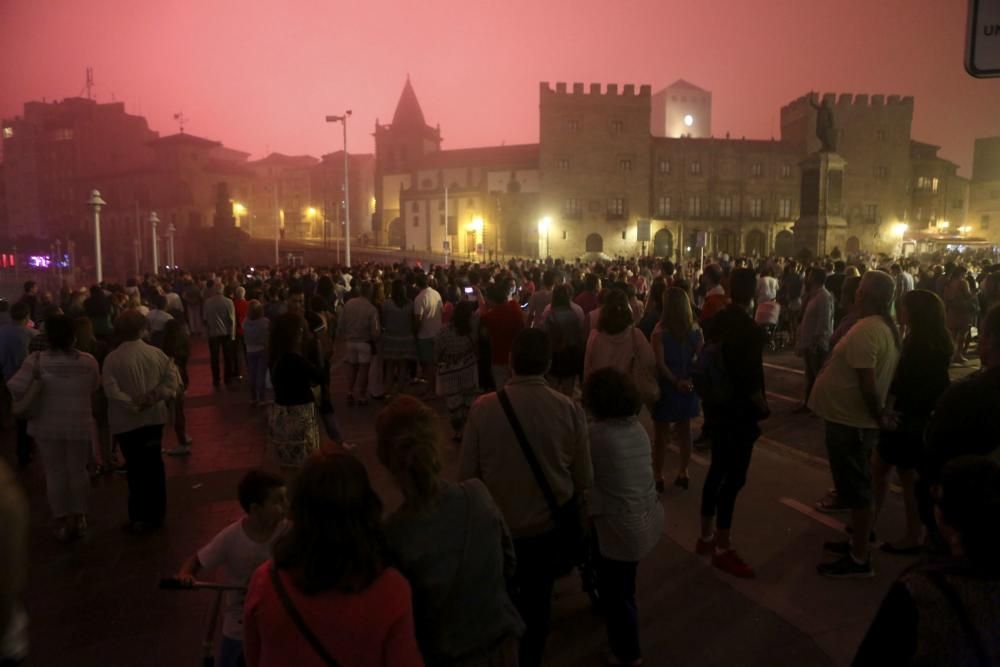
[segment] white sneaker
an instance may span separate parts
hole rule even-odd
[[[164,452],[169,456],[183,456],[191,454],[191,447],[188,445],[180,445]]]
[[[190,435],[185,435],[184,442],[185,445],[191,445],[193,441]]]

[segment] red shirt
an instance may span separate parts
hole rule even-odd
[[[491,363],[497,365],[505,365],[509,364],[510,353],[514,337],[524,328],[524,318],[520,306],[514,301],[508,301],[504,304],[492,307],[481,315],[481,321],[486,328],[489,338],[491,350]]]
[[[410,586],[397,570],[389,567],[364,591],[352,595],[332,590],[308,596],[298,591],[287,572],[278,571],[284,586],[306,624],[319,639],[332,658],[343,667],[422,667],[423,663],[416,641]],[[291,619],[271,583],[268,561],[259,567],[252,576],[244,606],[244,651],[248,667],[325,667],[323,662]]]
[[[599,306],[599,299],[597,293],[588,290],[584,290],[573,300],[583,310],[585,315],[587,315]]]
[[[242,325],[246,318],[248,313],[249,302],[244,299],[234,300],[234,306],[236,322],[236,331],[237,335],[243,335],[243,330]]]

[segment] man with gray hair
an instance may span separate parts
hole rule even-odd
[[[223,294],[223,286],[221,282],[214,282],[209,289],[210,296],[203,303],[202,310],[206,333],[209,340],[210,362],[213,384],[217,388],[220,384],[220,374],[224,371],[224,380],[228,384],[238,378],[235,360],[234,345],[236,330],[236,319],[234,302]],[[225,368],[220,373],[220,360]]]
[[[873,503],[870,458],[879,436],[879,429],[891,425],[885,410],[885,403],[900,354],[900,337],[891,313],[896,281],[887,273],[875,270],[865,273],[856,294],[859,316],[858,321],[836,346],[816,380],[809,402],[809,408],[825,420],[825,442],[838,498],[851,510],[851,541],[827,542],[824,550],[840,557],[835,562],[818,565],[820,575],[838,578],[864,578],[874,576],[869,550],[869,537],[873,522]]]

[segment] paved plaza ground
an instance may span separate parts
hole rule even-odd
[[[819,578],[814,566],[827,558],[822,552],[822,541],[842,537],[840,518],[812,512],[811,505],[831,484],[818,418],[793,413],[804,386],[800,362],[790,353],[770,353],[765,360],[773,414],[757,447],[747,486],[738,501],[733,541],[758,574],[756,580],[738,580],[715,570],[694,554],[701,484],[707,469],[707,454],[696,455],[689,492],[670,487],[662,497],[667,519],[664,538],[639,569],[639,598],[644,656],[647,665],[803,666],[848,664],[889,583],[913,560],[875,553],[876,579],[836,581]],[[242,515],[235,498],[235,485],[246,468],[267,464],[264,449],[265,409],[251,408],[245,385],[215,391],[210,384],[206,346],[196,338],[187,403],[188,429],[194,440],[193,455],[179,460],[167,457],[168,509],[166,528],[151,536],[131,538],[119,529],[125,518],[126,483],[121,474],[96,479],[91,495],[91,531],[86,540],[69,545],[56,544],[49,531],[42,470],[37,462],[21,474],[32,505],[31,562],[28,602],[32,628],[32,664],[36,666],[188,666],[198,662],[212,596],[198,591],[164,592],[157,589],[159,576],[175,572],[183,560],[225,525]],[[576,578],[566,578],[558,586],[546,665],[600,665],[606,647],[602,620],[593,614]],[[348,408],[341,399],[336,408],[348,441],[358,444],[353,453],[367,465],[374,485],[391,509],[400,499],[375,457],[372,421],[382,404]],[[889,540],[901,531],[901,501],[892,493],[878,531]],[[459,449],[450,442],[444,446],[448,475],[455,474]],[[3,455],[10,460],[14,437],[9,427],[3,432]],[[334,373],[335,396],[343,397],[344,372]],[[169,428],[165,446],[174,445]]]

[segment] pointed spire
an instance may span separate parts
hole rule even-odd
[[[426,128],[425,118],[410,81],[409,75],[407,75],[407,79],[400,97],[394,114],[392,123],[393,127],[402,127],[422,129]]]

